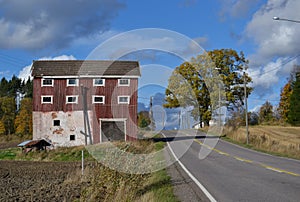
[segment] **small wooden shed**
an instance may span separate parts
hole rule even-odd
[[[22,151],[26,153],[32,150],[46,150],[47,146],[51,146],[52,144],[44,139],[39,139],[41,140],[28,140],[23,142],[16,146],[23,148],[22,149]]]

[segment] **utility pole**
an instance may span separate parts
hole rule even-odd
[[[245,119],[246,125],[246,140],[248,146],[249,143],[249,139],[248,124],[248,111],[247,98],[247,94],[246,79],[246,74],[244,71],[244,94],[245,110],[245,117],[246,121]]]
[[[178,118],[179,122],[178,120],[179,127],[178,130],[182,129],[181,128],[181,111],[179,111],[178,114]]]
[[[219,82],[219,128],[221,125],[221,88],[220,90],[221,86]]]
[[[190,129],[190,111],[187,111],[187,129]]]
[[[162,114],[162,130],[164,130],[165,126],[165,119],[164,121],[165,117],[165,113],[163,111]]]
[[[150,109],[149,113],[150,119],[150,129],[152,132],[154,127],[153,126],[153,110],[152,112],[153,108],[152,110],[153,100],[153,96],[150,96]]]
[[[87,139],[89,136],[89,144],[93,144],[92,139],[91,130],[89,120],[87,105],[87,88],[82,85],[81,87],[82,95],[83,109],[84,125],[84,131],[85,129],[84,134],[81,130],[81,133],[85,135],[85,145],[87,145]]]

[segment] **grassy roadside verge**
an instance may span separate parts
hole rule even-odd
[[[85,149],[85,147],[81,146],[82,147],[59,148],[55,150],[47,151],[30,152],[26,154],[22,153],[21,148],[12,148],[0,149],[0,160],[14,160],[30,162],[34,165],[34,161],[53,162],[80,162],[81,158],[81,151],[84,150],[86,165],[84,172],[84,176],[81,176],[80,170],[74,175],[69,176],[65,183],[73,184],[82,183],[85,185],[81,188],[80,201],[171,201],[178,201],[174,195],[170,177],[168,175],[165,169],[146,174],[137,174],[123,173],[116,171],[104,166],[100,163],[96,162],[90,154]],[[134,153],[149,153],[157,151],[163,148],[165,143],[162,142],[142,141],[117,143],[117,146],[122,149],[126,149],[127,152]]]
[[[252,145],[253,144],[248,145],[245,143],[236,141],[227,137],[221,137],[221,139],[226,141],[243,147],[246,148],[254,150],[260,152],[273,155],[276,156],[289,158],[296,159],[300,160],[300,158],[299,157],[295,157],[295,156],[283,153],[275,152],[270,151],[265,149],[260,149]]]
[[[300,128],[292,127],[268,126],[256,126],[252,127],[249,127],[249,140],[250,144],[248,146],[246,143],[246,133],[244,128],[233,129],[231,128],[224,128],[223,134],[227,136],[221,138],[224,140],[247,148],[277,156],[292,158],[296,159],[300,159]]]

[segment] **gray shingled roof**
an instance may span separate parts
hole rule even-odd
[[[45,76],[76,76],[81,75],[92,76],[96,75],[105,76],[125,76],[123,75],[130,76],[140,76],[140,72],[139,63],[136,61],[113,61],[91,60],[41,60],[37,61],[34,61],[32,67],[32,76],[36,77]]]

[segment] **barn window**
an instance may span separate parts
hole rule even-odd
[[[93,85],[96,86],[105,86],[105,80],[100,78],[95,78],[97,79],[93,79]]]
[[[129,104],[129,96],[118,96],[118,104]]]
[[[78,86],[78,79],[77,79],[71,78],[73,79],[67,79],[67,86]]]
[[[41,96],[41,103],[44,104],[52,104],[53,100],[52,102],[52,96]]]
[[[75,141],[75,135],[70,135],[70,141]]]
[[[60,120],[53,120],[53,126],[60,126]]]
[[[78,96],[77,95],[75,96],[66,96],[66,103],[69,104],[77,104],[78,102]]]
[[[54,82],[53,79],[45,78],[46,79],[42,79],[42,87],[45,86],[49,86],[53,87]]]
[[[104,104],[105,100],[104,102],[104,96],[93,96],[93,103],[97,103]]]
[[[130,84],[130,80],[128,79],[118,79],[118,85],[121,86],[129,86]]]

